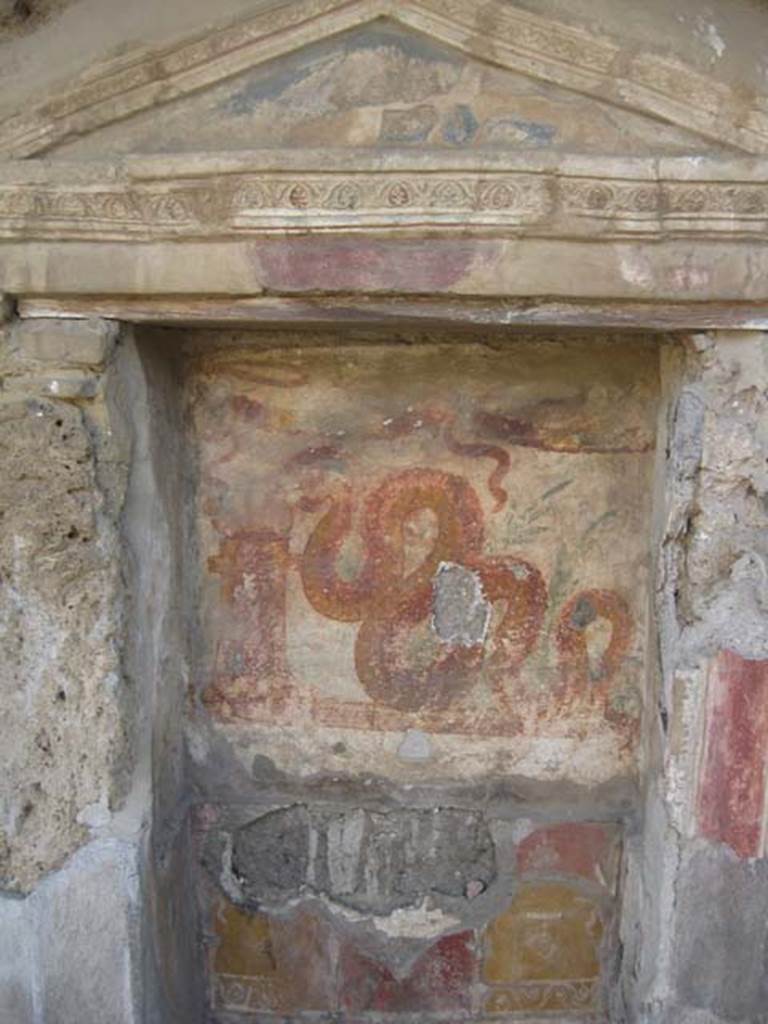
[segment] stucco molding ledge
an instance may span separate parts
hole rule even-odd
[[[508,157],[497,154],[392,153],[356,155],[351,169],[350,152],[316,151],[273,151],[226,157],[200,155],[169,157],[131,157],[115,163],[90,162],[14,161],[0,165],[0,240],[117,241],[235,240],[260,235],[317,232],[456,232],[553,239],[639,240],[676,239],[765,242],[768,237],[768,160],[753,158],[598,158]]]

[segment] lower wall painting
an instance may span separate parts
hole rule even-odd
[[[216,1013],[239,1015],[246,1020],[279,1019],[324,1013],[351,1020],[381,1015],[427,1014],[436,1020],[514,1018],[563,1013],[601,1021],[606,979],[616,958],[616,894],[620,850],[618,826],[604,823],[552,823],[533,829],[518,843],[516,863],[478,913],[470,905],[475,892],[468,887],[464,894],[471,927],[455,925],[444,934],[420,938],[398,935],[398,921],[404,921],[410,908],[366,920],[322,893],[305,890],[304,896],[279,909],[255,909],[253,899],[238,904],[208,877],[206,881],[211,1006]],[[500,913],[498,893],[512,892]]]

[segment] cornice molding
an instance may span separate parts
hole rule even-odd
[[[764,241],[768,236],[768,162],[760,160],[712,160],[673,158],[660,161],[587,158],[564,160],[560,166],[549,160],[495,158],[464,154],[434,162],[428,153],[362,157],[356,170],[343,169],[349,155],[342,152],[275,152],[227,159],[200,156],[185,158],[133,158],[117,165],[34,161],[6,164],[0,173],[0,239],[70,241],[235,240],[260,235],[317,232],[423,232],[499,233],[512,237],[579,239],[656,239],[679,238]]]
[[[133,59],[122,59],[79,80],[77,84],[0,124],[0,158],[19,159],[39,155],[66,141],[215,84],[269,60],[384,16],[458,49],[468,55],[693,130],[712,141],[754,154],[768,153],[768,97],[745,94],[670,58],[624,46],[580,29],[522,11],[500,0],[478,4],[471,0],[289,0],[227,27]]]

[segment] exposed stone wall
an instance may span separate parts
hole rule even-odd
[[[639,981],[633,1000],[642,1021],[751,1022],[763,1020],[768,998],[766,983],[766,754],[768,747],[768,606],[766,507],[766,389],[768,378],[766,335],[758,332],[715,332],[689,338],[682,361],[667,364],[668,380],[676,392],[671,411],[657,594],[661,676],[657,718],[649,720],[648,799],[643,857],[635,910],[642,946]]]
[[[127,452],[118,450],[104,431],[105,405],[102,376],[114,343],[114,330],[105,323],[67,325],[42,321],[15,324],[6,328],[2,352],[2,475],[0,485],[2,513],[0,617],[3,670],[2,744],[4,759],[0,867],[4,887],[26,892],[47,872],[59,866],[87,838],[89,827],[103,825],[125,791],[131,745],[124,714],[128,691],[119,660],[122,638],[120,556],[116,517],[121,506],[127,471]]]
[[[179,437],[170,375],[172,363],[159,352],[144,352],[128,330],[119,339],[114,323],[43,320],[8,322],[2,335],[1,447],[2,663],[3,713],[0,732],[4,755],[0,917],[0,1018],[23,1024],[193,1021],[202,1003],[194,984],[192,903],[177,897],[185,887],[181,728],[184,685],[179,537],[184,505],[178,485],[181,460],[174,458],[173,439]]]

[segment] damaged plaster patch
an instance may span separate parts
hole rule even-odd
[[[714,53],[717,59],[721,58],[726,49],[726,45],[719,33],[714,23],[709,22],[703,17],[697,18],[698,32],[706,44]]]
[[[622,254],[620,258],[620,272],[622,277],[626,282],[643,290],[650,290],[654,284],[654,275],[650,260],[640,252],[633,252],[628,255]]]
[[[399,758],[404,761],[414,762],[425,761],[429,760],[432,755],[432,745],[428,736],[420,730],[414,729],[409,729],[406,732],[397,752]]]
[[[374,919],[374,925],[377,930],[392,938],[430,939],[461,926],[461,921],[458,917],[448,914],[436,907],[429,907],[426,899],[417,907],[394,910],[389,916]]]
[[[309,864],[310,823],[307,811],[303,806],[294,806],[269,812],[236,832],[233,838],[232,855],[232,869],[234,875],[248,891],[267,901],[298,894],[306,882]]]
[[[479,574],[457,563],[443,562],[439,566],[433,582],[433,629],[438,638],[444,643],[469,647],[484,643],[486,637],[491,615],[491,606],[485,596]]]
[[[383,812],[365,809],[325,810],[298,804],[272,810],[236,829],[231,835],[232,875],[240,889],[239,900],[254,906],[279,906],[311,893],[360,913],[386,916],[397,910],[419,908],[426,900],[464,900],[469,887],[487,889],[497,876],[495,843],[484,817],[475,811],[446,807],[424,810],[399,809]],[[216,877],[231,836],[213,831],[207,864]]]

